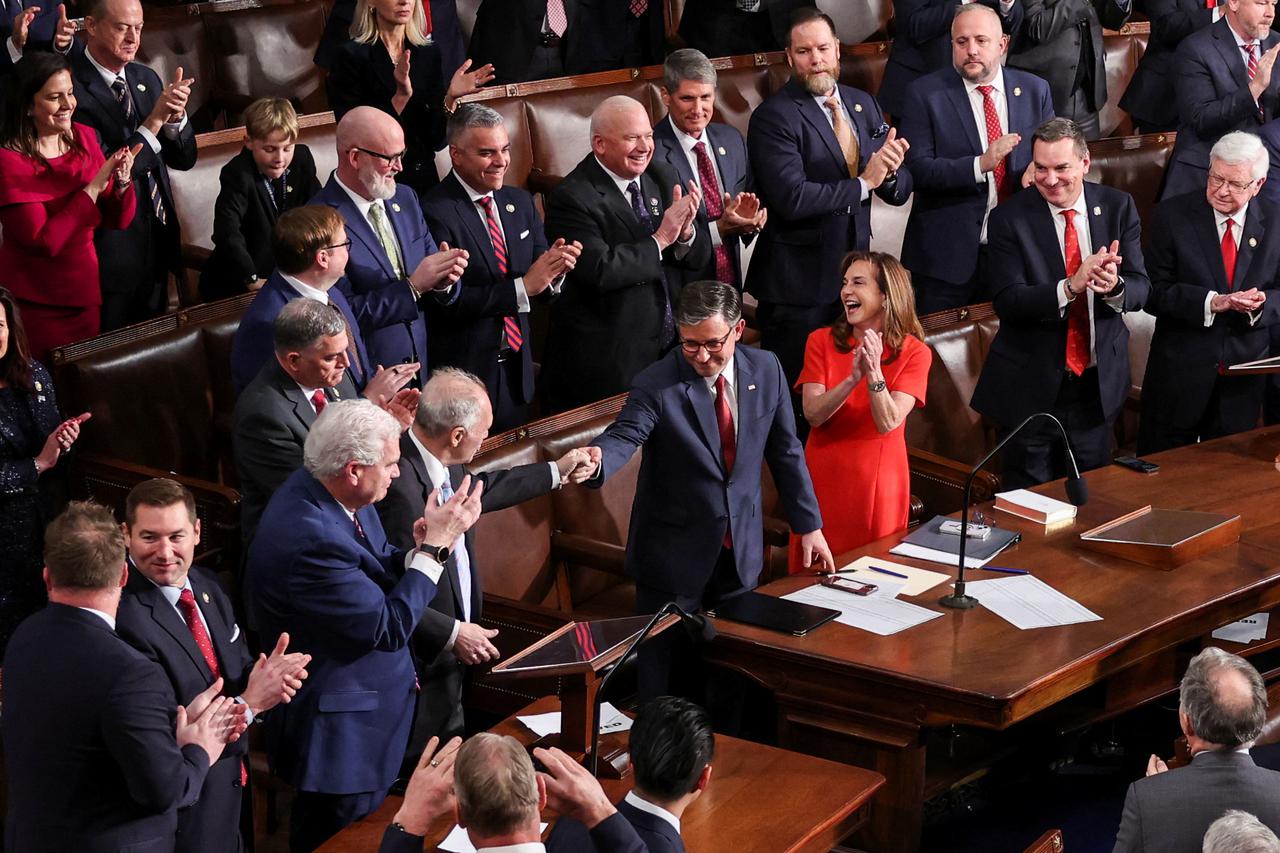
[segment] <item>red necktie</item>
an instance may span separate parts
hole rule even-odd
[[[485,196],[477,200],[484,210],[487,228],[500,275],[504,277],[508,274],[509,266],[506,243],[494,207],[494,200],[492,196]],[[507,316],[503,318],[505,342],[514,351],[519,351],[524,343],[518,321],[515,317]]]
[[[712,222],[718,221],[723,216],[724,210],[723,195],[711,160],[703,141],[698,141],[693,147],[697,162],[699,183],[703,192],[703,198],[708,218]],[[716,279],[727,284],[737,284],[727,246],[721,244],[714,247]]]
[[[992,93],[995,88],[990,85],[981,85],[976,88],[982,94],[988,147],[1002,136],[1003,132]],[[1010,194],[1010,189],[1006,180],[1007,167],[1005,160],[1001,159],[994,168],[993,175],[997,191],[997,202],[1004,201]]]
[[[726,380],[722,372],[716,379],[715,387],[716,395],[715,404],[716,416],[721,442],[722,455],[725,467],[726,476],[732,472],[736,455],[736,436],[733,419],[726,393]],[[723,545],[727,548],[733,548],[731,526],[726,528]]]
[[[1066,354],[1066,368],[1078,377],[1088,367],[1090,334],[1087,295],[1087,290],[1069,303]],[[1065,266],[1067,278],[1072,277],[1082,264],[1082,256],[1074,221],[1075,210],[1067,210],[1061,212],[1065,220],[1064,241]]]
[[[1221,252],[1229,292],[1234,289],[1234,274],[1237,258],[1237,244],[1233,232],[1234,221],[1230,217],[1226,221],[1226,226],[1221,243]]]
[[[1249,79],[1253,80],[1256,74],[1257,68],[1257,51],[1255,42],[1241,47],[1247,53],[1247,71]],[[1264,109],[1259,104],[1257,115],[1260,122],[1266,122]]]
[[[318,416],[322,412],[327,404],[327,399],[323,389],[316,389],[311,397],[311,401]]]
[[[649,4],[648,0],[630,0],[630,11],[633,17],[638,18],[642,16],[647,11]]]
[[[186,624],[214,679],[221,677],[219,664],[208,632],[199,614],[192,590],[188,588],[181,591],[178,601],[178,607]],[[243,788],[247,781],[247,771],[242,761],[240,767],[240,781]]]

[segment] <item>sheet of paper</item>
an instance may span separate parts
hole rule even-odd
[[[1013,504],[1048,514],[1067,511],[1075,515],[1075,507],[1069,503],[1027,490],[1021,489],[996,493],[996,498],[1001,498]]]
[[[881,636],[888,636],[930,620],[943,614],[894,598],[887,589],[865,597],[832,589],[815,584],[787,595],[783,599],[834,609],[841,612],[834,620]]]
[[[1224,626],[1212,632],[1212,637],[1216,639],[1244,644],[1265,639],[1269,622],[1269,613],[1263,612],[1254,614]]]
[[[958,555],[920,546],[905,542],[902,542],[890,549],[891,554],[919,559],[927,560],[955,567],[958,562]],[[980,568],[993,559],[996,555],[986,559],[977,558],[966,555],[965,566],[973,569]]]
[[[476,853],[476,849],[472,844],[466,831],[462,827],[455,825],[446,838],[438,844],[438,849],[452,853]],[[540,832],[545,832],[549,823],[543,822],[540,825]]]
[[[836,567],[842,571],[855,570],[852,574],[842,575],[858,581],[884,586],[888,582],[900,580],[868,569],[871,565],[907,576],[900,594],[908,597],[920,595],[939,584],[950,579],[950,575],[899,564],[879,557],[863,556],[852,562]]]
[[[561,729],[561,716],[559,711],[541,714],[516,717],[519,721],[540,737],[559,733]],[[601,705],[600,726],[600,733],[605,734],[628,731],[631,727],[633,721],[610,703],[606,702]]]
[[[1032,575],[1019,576],[968,582],[966,592],[978,598],[982,606],[1019,628],[1025,630],[1036,628],[1066,625],[1090,621],[1098,621],[1103,618]]]

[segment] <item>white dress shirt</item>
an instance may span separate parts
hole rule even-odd
[[[93,608],[78,606],[77,609],[93,614],[103,620],[114,633],[116,629],[116,622],[113,617],[102,611]]]
[[[993,142],[988,138],[984,95],[977,89],[981,85],[990,85],[994,88],[991,94],[1003,133],[1009,133],[1009,123],[1007,103],[1002,67],[998,67],[996,77],[987,84],[975,83],[961,78],[967,93],[970,106],[976,125],[981,146],[984,152]],[[982,155],[974,156],[973,165],[975,183],[987,183],[987,200],[980,235],[980,243],[987,243],[987,222],[990,212],[997,205],[998,197],[994,173],[983,173],[980,163]]]
[[[1076,201],[1070,208],[1060,208],[1048,203],[1054,224],[1057,242],[1065,264],[1065,238],[1066,218],[1060,214],[1065,210],[1074,210],[1076,214],[1073,219],[1082,260],[1093,252],[1089,223],[1089,214],[1083,187]],[[1093,291],[1087,290],[1075,298],[1086,298],[1089,314],[1090,334],[1089,351],[1089,367],[1096,366],[1096,337],[1094,331],[1096,304]],[[1111,295],[1102,297],[1102,302],[1117,313],[1123,313],[1124,297],[1121,281]],[[1058,282],[1057,297],[1060,314],[1065,313],[1070,302],[1066,294],[1066,278]]]
[[[330,304],[330,299],[327,291],[313,287],[288,274],[281,272],[281,276],[300,296],[326,305]]]
[[[508,258],[510,258],[510,241],[506,234],[497,200],[494,196],[493,191],[481,192],[474,189],[454,171],[455,176],[472,201],[474,210],[479,218],[484,233],[488,235],[488,221],[484,209],[480,203],[480,198],[490,198],[493,206],[496,224],[508,249]],[[518,311],[527,314],[531,309],[531,303],[525,287],[523,276],[513,278]],[[552,294],[559,294],[565,275],[561,274],[551,281],[549,289]],[[519,237],[524,240],[528,235],[528,231]]]
[[[1241,246],[1248,205],[1247,201],[1239,211],[1229,216],[1214,209],[1213,213],[1216,227],[1219,245],[1224,240],[1228,218],[1233,221],[1232,230],[1238,254]],[[1204,307],[1204,327],[1212,327],[1217,315],[1211,311],[1211,302],[1219,293],[1211,289],[1206,296]],[[1257,322],[1261,315],[1261,309],[1249,314],[1249,321],[1251,326]]]
[[[671,825],[679,835],[681,828],[680,818],[662,807],[641,798],[632,790],[627,793],[623,800],[636,809],[657,817]]]
[[[93,56],[91,51],[86,48],[83,52],[88,61],[98,70],[109,90],[117,79],[123,81],[128,89],[128,83],[127,78],[123,70],[118,74],[101,65]],[[160,142],[152,132],[141,124],[145,116],[138,116],[139,124],[136,130],[155,154],[160,154],[161,150]],[[175,138],[185,128],[188,120],[185,110],[182,117],[178,122],[164,124],[162,130],[168,138]],[[137,112],[136,100],[132,105]],[[132,93],[128,95],[132,100]]]
[[[655,229],[660,222],[663,215],[662,210],[655,217],[647,200],[644,196],[643,182],[641,178],[625,178],[613,172],[597,157],[596,161],[604,172],[614,182],[628,207],[632,208],[632,201],[628,188],[631,183],[636,182],[640,197],[639,202],[648,211],[650,216],[654,221]],[[676,259],[684,258],[696,238],[697,229],[695,228],[689,240],[672,243],[671,248]],[[652,238],[659,252],[659,259],[661,260],[662,249],[655,234]]]
[[[693,149],[698,143],[702,142],[712,167],[721,195],[726,191],[722,172],[719,167],[716,153],[705,128],[700,138],[696,138],[680,130],[668,114],[667,119],[683,152],[697,183],[703,192],[705,205],[706,188],[702,186],[697,155]],[[716,226],[711,223],[709,230],[712,247],[720,246],[723,242]]]
[[[830,109],[826,105],[826,101],[833,96],[839,104],[839,108],[843,111],[850,130],[857,139],[857,129],[848,110],[841,99],[838,84],[832,91],[830,95],[817,95],[812,97],[819,107],[821,112],[834,132],[834,118]],[[856,180],[860,188],[860,201],[864,202],[869,198],[870,190],[865,182],[859,176]]]
[[[477,853],[545,853],[545,846],[540,842],[525,842],[516,844],[482,848],[478,848]]]

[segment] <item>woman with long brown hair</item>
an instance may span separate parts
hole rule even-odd
[[[923,331],[916,314],[910,275],[897,259],[879,252],[852,252],[842,260],[841,315],[832,326],[814,331],[807,340],[804,366],[795,386],[802,396],[803,413],[811,428],[806,447],[806,458],[823,517],[823,531],[834,555],[848,551],[907,526],[910,502],[910,482],[904,431],[905,418],[915,406],[923,406],[932,353],[923,342]],[[796,537],[793,537],[790,567],[793,572],[801,570]]]

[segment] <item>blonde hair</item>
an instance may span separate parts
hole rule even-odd
[[[254,101],[246,109],[243,116],[246,132],[251,139],[262,140],[274,133],[283,132],[292,140],[296,140],[299,133],[298,117],[292,104],[286,98],[266,97]]]
[[[880,292],[885,296],[883,333],[885,349],[897,355],[908,335],[923,341],[924,332],[916,313],[914,295],[909,271],[892,255],[880,252],[854,251],[845,256],[840,265],[840,271],[842,278],[853,264],[860,261],[870,264],[874,268]],[[843,312],[832,326],[832,334],[836,349],[841,352],[849,352],[852,348],[850,341],[852,329]]]
[[[378,37],[377,11],[369,0],[358,0],[349,33],[352,40],[362,44],[373,44]],[[426,19],[422,4],[430,0],[417,0],[413,13],[405,28],[405,38],[411,44],[420,46],[427,44]]]

